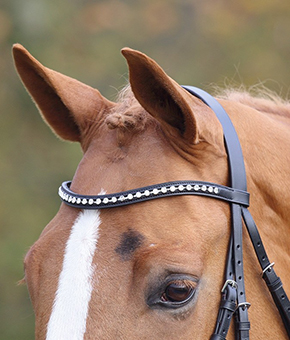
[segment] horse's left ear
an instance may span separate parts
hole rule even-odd
[[[191,95],[165,73],[161,67],[153,60],[141,52],[127,48],[123,48],[122,53],[128,61],[130,82],[134,95],[141,105],[154,117],[160,121],[163,129],[171,134],[172,130],[178,131],[185,140],[191,144],[195,144],[199,142],[200,123],[204,118],[195,116],[199,110],[208,111],[204,104],[199,101]],[[195,111],[193,113],[193,106]]]

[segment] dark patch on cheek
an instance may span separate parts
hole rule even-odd
[[[145,238],[143,235],[136,231],[132,229],[127,230],[129,231],[123,233],[121,236],[121,240],[118,246],[115,250],[118,255],[120,255],[120,256],[123,261],[127,261],[131,259],[134,253],[142,244]]]

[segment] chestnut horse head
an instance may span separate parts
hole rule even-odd
[[[224,271],[231,228],[231,211],[228,203],[207,197],[180,195],[124,206],[105,209],[83,210],[62,204],[56,216],[47,226],[25,257],[25,277],[36,316],[36,340],[124,339],[209,339],[214,330],[220,303],[220,292],[224,282]],[[43,66],[20,45],[14,45],[15,63],[21,78],[47,123],[57,135],[66,140],[80,142],[84,154],[70,186],[71,191],[85,195],[109,194],[172,181],[206,181],[228,186],[230,179],[222,126],[214,113],[204,102],[192,95],[173,80],[152,59],[141,53],[127,48],[122,51],[129,65],[130,85],[121,94],[117,103],[107,100],[96,90],[78,81]],[[276,263],[277,271],[283,280],[285,289],[290,289],[290,279],[288,271],[290,252],[289,224],[290,113],[289,104],[254,98],[246,94],[232,95],[219,101],[227,111],[238,133],[244,156],[251,202],[250,210],[258,226],[269,255]],[[247,298],[252,305],[249,311],[252,339],[286,339],[287,336],[274,303],[265,287],[249,237],[245,234],[243,238],[245,275]],[[231,328],[227,339],[234,339],[234,332]]]

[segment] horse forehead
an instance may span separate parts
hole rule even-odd
[[[172,148],[166,141],[163,136],[152,128],[135,133],[125,132],[118,129],[112,130],[95,137],[86,151],[78,167],[72,183],[72,190],[81,194],[89,194],[94,195],[102,189],[109,193],[124,191],[171,180],[178,179],[180,173],[184,171],[185,167],[192,167],[189,163],[184,161]],[[120,134],[124,135],[122,143],[118,143],[118,139]]]
[[[124,207],[111,209],[106,209],[101,211],[102,220],[100,240],[105,246],[113,241],[115,252],[122,259],[131,259],[134,252],[142,248],[150,248],[160,244],[166,248],[177,249],[182,248],[186,243],[190,243],[192,247],[201,251],[208,247],[208,243],[213,242],[228,235],[229,213],[229,208],[227,204],[210,198],[185,196],[161,198]]]

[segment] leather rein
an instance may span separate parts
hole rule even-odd
[[[183,88],[201,100],[213,110],[223,127],[225,144],[228,155],[228,160],[231,186],[227,187],[213,183],[196,181],[179,181],[163,183],[112,194],[92,196],[77,194],[70,190],[70,182],[63,182],[59,190],[59,195],[63,202],[70,206],[81,209],[100,209],[117,207],[169,196],[186,195],[200,195],[222,200],[229,202],[231,206],[231,222],[232,228],[225,271],[225,282],[221,292],[221,300],[215,329],[210,340],[225,340],[229,329],[232,317],[235,316],[235,336],[237,340],[249,340],[250,323],[248,317],[248,310],[250,303],[246,300],[243,263],[242,234],[244,221],[255,251],[258,260],[262,270],[262,276],[266,283],[279,312],[290,340],[290,302],[284,290],[281,280],[276,274],[273,268],[274,263],[270,263],[256,225],[248,209],[249,203],[249,194],[247,190],[246,174],[241,146],[235,129],[229,117],[219,102],[206,92],[195,87],[189,86],[183,86]]]

